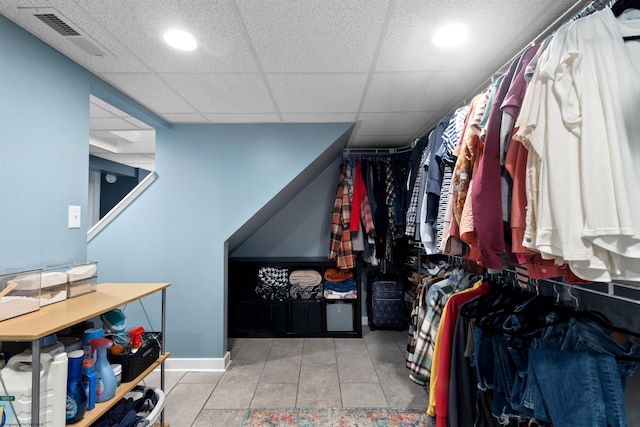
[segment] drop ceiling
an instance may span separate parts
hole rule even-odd
[[[349,147],[396,147],[408,145],[424,133],[441,117],[451,112],[487,84],[493,74],[544,31],[569,10],[572,15],[588,2],[563,0],[488,0],[481,2],[469,0],[445,1],[417,0],[123,0],[0,0],[0,13],[170,122],[204,123],[309,122],[357,122]],[[109,143],[126,151],[126,138],[111,131],[150,130],[146,125],[93,99],[92,106],[92,136],[104,142],[101,150],[109,152]],[[452,49],[437,48],[431,41],[438,25],[452,21],[468,24],[472,36],[465,45]],[[200,48],[192,52],[176,51],[161,42],[162,31],[169,28],[189,29],[200,40]],[[34,15],[45,13],[59,17],[79,35],[65,38]],[[120,153],[153,155],[148,141],[138,145],[142,153]]]

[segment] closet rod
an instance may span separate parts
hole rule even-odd
[[[414,143],[404,146],[399,147],[373,148],[347,148],[343,149],[343,157],[373,157],[386,156],[411,152],[415,146],[415,140]]]
[[[570,292],[573,290],[580,292],[585,292],[604,297],[638,305],[640,305],[640,288],[627,285],[622,285],[618,283],[614,282],[605,283],[601,282],[596,282],[591,286],[603,288],[606,287],[606,290],[602,291],[591,287],[587,284],[571,284],[551,279],[529,279],[529,285],[536,286],[544,285],[545,286],[554,286],[552,287],[561,286],[572,297],[576,296]],[[633,298],[618,294],[615,289],[619,287],[624,287],[627,289],[632,289],[638,292],[638,298]],[[563,297],[563,301],[569,301],[570,298]],[[511,269],[506,271],[514,273]]]
[[[638,305],[640,305],[640,282],[623,283],[613,282],[594,282],[591,286],[587,284],[582,285],[578,284],[571,284],[551,279],[529,279],[528,284],[534,287],[542,285],[546,287],[550,286],[559,286],[569,291],[574,290],[582,292],[586,292],[600,296]],[[440,253],[436,254],[427,254],[427,259],[430,255],[437,256],[446,256],[451,259],[455,260],[454,264],[458,266],[462,265],[463,258],[458,255],[454,255]],[[515,281],[517,277],[517,272],[511,268],[506,268],[500,273],[490,276],[508,275],[507,279]],[[634,298],[629,296],[619,295],[623,293],[638,295]],[[422,250],[421,244],[415,244],[417,249]],[[569,301],[566,297],[563,301]],[[602,288],[605,290],[600,290],[596,288]]]

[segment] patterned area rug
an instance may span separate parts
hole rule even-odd
[[[422,427],[427,425],[428,417],[425,410],[378,408],[369,409],[365,408],[313,408],[309,409],[248,409],[242,427],[381,427]]]

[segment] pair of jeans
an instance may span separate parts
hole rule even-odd
[[[537,420],[553,422],[554,427],[580,427],[584,426],[603,427],[627,427],[627,421],[623,387],[616,360],[612,355],[591,353],[582,351],[568,351],[532,348],[529,352],[529,385],[539,393],[534,398],[534,416]]]
[[[494,354],[492,340],[493,335],[479,327],[475,327],[474,332],[474,351],[471,358],[471,365],[475,371],[478,381],[478,390],[485,391],[494,387]]]
[[[637,345],[623,335],[611,328],[605,327],[589,319],[579,319],[571,318],[567,325],[567,331],[559,349],[563,350],[582,351],[610,355],[620,358],[636,358],[640,357],[640,351]],[[633,361],[619,360],[617,363],[619,368],[623,386],[624,388],[628,379],[634,371],[637,363]]]
[[[510,398],[510,403],[513,410],[529,418],[533,417],[534,413],[533,408],[534,408],[533,397],[531,391],[531,387],[528,386],[529,378],[528,370],[529,366],[527,340],[520,337],[512,337],[508,342],[508,349],[516,371]]]
[[[514,384],[516,377],[516,366],[513,360],[505,337],[500,335],[495,335],[492,340],[494,357],[494,381],[493,404],[493,415],[498,419],[506,422],[510,417],[519,416],[518,412],[514,411],[510,403]]]
[[[529,363],[527,393],[533,402],[534,416],[538,420],[552,422],[556,427],[585,425],[606,427],[626,426],[626,411],[624,401],[624,390],[628,378],[634,371],[637,362],[616,359],[622,357],[640,358],[640,352],[637,345],[614,330],[587,318],[571,318],[566,322],[546,328],[529,351]]]

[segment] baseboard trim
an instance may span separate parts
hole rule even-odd
[[[169,357],[165,362],[165,369],[168,371],[190,371],[213,372],[225,372],[231,361],[230,356],[230,352],[227,352],[223,358],[179,358]]]

